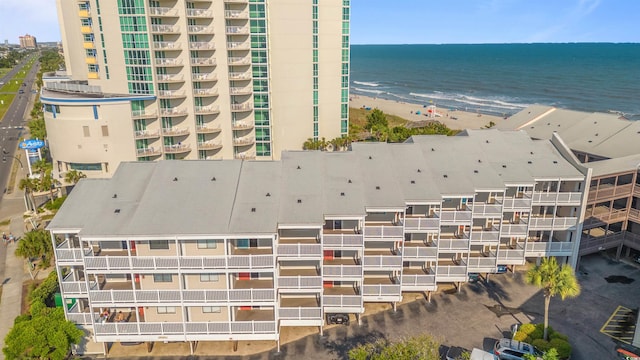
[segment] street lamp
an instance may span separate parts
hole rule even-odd
[[[23,165],[21,161],[18,157],[14,156],[10,156],[13,157],[20,165],[21,169],[24,169]],[[6,163],[7,159],[6,158],[6,154],[3,154],[2,161],[4,163]]]

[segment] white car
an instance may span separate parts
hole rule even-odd
[[[469,360],[498,360],[498,357],[491,353],[482,350],[477,348],[473,348]]]
[[[538,352],[533,345],[527,343],[514,340],[506,338],[503,338],[496,342],[494,349],[494,354],[501,360],[519,360],[523,359],[524,355],[527,354],[538,355]]]

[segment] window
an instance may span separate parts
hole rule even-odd
[[[200,281],[203,282],[218,282],[219,280],[219,275],[217,274],[200,274]]]
[[[102,164],[100,163],[90,163],[86,164],[76,163],[69,163],[69,167],[73,170],[84,171],[102,171]]]
[[[220,313],[221,311],[221,307],[207,306],[206,307],[202,307],[202,312],[205,313]]]
[[[101,125],[102,135],[104,137],[108,137],[109,135],[108,127],[107,125],[103,125],[102,127]]]
[[[197,248],[200,249],[216,249],[217,247],[217,242],[214,240],[198,240],[197,243]]]
[[[170,306],[161,306],[157,307],[157,313],[160,314],[175,314],[176,312],[176,307]]]
[[[172,274],[154,274],[153,276],[154,282],[159,283],[163,282],[161,283],[173,282],[172,278]]]
[[[89,126],[83,126],[83,133],[84,137],[90,137],[90,131]]]
[[[158,250],[162,249],[164,250],[169,249],[169,247],[168,240],[150,240],[149,243],[150,249],[154,250]]]

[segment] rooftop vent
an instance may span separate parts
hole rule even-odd
[[[480,172],[478,170],[474,170],[474,174],[475,172],[476,174]]]
[[[535,154],[533,153],[535,152],[530,152],[531,155]]]
[[[372,158],[372,156],[370,156],[367,158],[371,160]]]
[[[486,143],[489,143],[489,140],[486,140]]]
[[[556,164],[559,162],[557,160],[553,160],[553,163]]]
[[[176,177],[175,176],[173,180],[174,182],[178,181],[178,178]]]
[[[411,184],[415,184],[415,180],[411,180],[410,182]]]
[[[212,182],[216,181],[216,177],[212,177],[211,180]]]
[[[255,213],[256,212],[256,208],[254,207],[255,208],[251,208],[251,212]]]
[[[548,123],[547,123],[548,126],[552,124]]]
[[[478,163],[482,163],[482,160],[480,159],[478,159]]]
[[[297,168],[299,171],[301,169],[300,165],[298,165]]]
[[[297,199],[297,203],[300,204],[302,203],[302,199]]]
[[[348,183],[351,184],[352,182],[352,180],[350,179],[348,179]]]
[[[113,199],[117,198],[117,194],[113,194],[112,198],[115,198]]]
[[[532,161],[529,161],[526,163],[531,164],[532,164]]]
[[[594,124],[597,124],[597,121],[594,121]]]
[[[341,191],[340,196],[345,196],[345,194],[346,193],[342,192]]]
[[[267,192],[266,197],[270,197],[271,195],[272,194],[268,193]]]
[[[596,138],[599,134],[597,133],[595,134]]]
[[[380,190],[380,186],[376,186],[376,188],[375,186],[376,190]]]
[[[503,163],[502,168],[506,168],[507,167],[505,163],[504,165]]]
[[[592,143],[592,140],[588,140],[588,143]]]
[[[532,126],[529,128],[533,129],[536,127]]]
[[[431,148],[432,153],[434,151],[436,150],[433,148]]]
[[[448,175],[446,174],[443,175],[444,178],[448,178]]]
[[[115,208],[114,213],[119,214],[121,210],[120,209],[116,209]]]
[[[421,173],[421,169],[417,169],[417,172],[420,173]]]

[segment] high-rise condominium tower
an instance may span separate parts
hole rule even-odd
[[[66,78],[46,77],[41,99],[45,108],[45,117],[55,170],[61,174],[72,169],[80,170],[91,176],[110,176],[121,161],[169,159],[278,159],[281,151],[299,149],[307,138],[334,138],[347,134],[348,122],[349,31],[349,0],[120,0],[107,2],[98,0],[67,1],[57,0],[58,13],[65,52]]]

